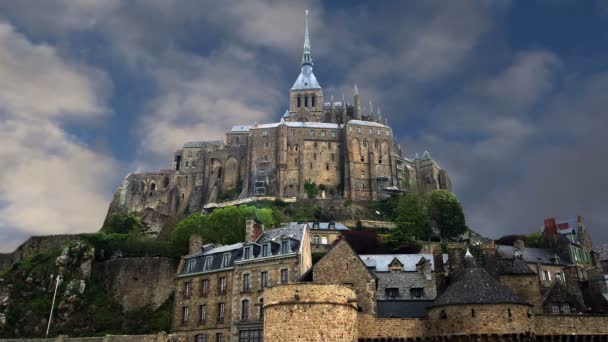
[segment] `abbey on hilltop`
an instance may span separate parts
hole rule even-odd
[[[307,15],[301,71],[289,93],[289,106],[279,122],[264,124],[236,125],[227,133],[225,141],[208,141],[188,142],[174,154],[172,169],[153,173],[129,174],[116,192],[109,213],[119,210],[141,215],[152,231],[159,232],[167,218],[180,214],[201,210],[206,203],[255,196],[267,196],[305,198],[305,183],[317,183],[322,197],[339,197],[354,200],[370,200],[405,191],[412,191],[422,193],[437,189],[451,190],[451,181],[446,171],[440,168],[427,152],[412,159],[406,158],[401,147],[394,140],[393,131],[378,107],[374,108],[371,102],[367,111],[362,110],[358,89],[355,84],[352,104],[343,99],[326,101],[322,88],[314,74]]]

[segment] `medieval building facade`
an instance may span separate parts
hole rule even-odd
[[[236,125],[228,132],[224,141],[188,142],[174,154],[172,168],[155,173],[129,174],[115,193],[109,212],[124,211],[140,215],[153,233],[158,233],[168,218],[202,209],[205,204],[239,197],[264,196],[306,198],[305,183],[315,183],[321,188],[323,197],[334,197],[355,200],[370,200],[405,191],[424,193],[438,189],[452,190],[450,177],[426,152],[420,157],[406,158],[400,145],[395,142],[393,130],[378,108],[374,109],[371,103],[367,111],[362,108],[358,89],[355,85],[352,103],[348,103],[345,98],[335,102],[331,96],[328,101],[314,73],[307,20],[305,34],[304,51],[299,75],[289,92],[289,107],[277,123]]]

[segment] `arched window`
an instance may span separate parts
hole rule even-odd
[[[367,148],[367,139],[363,139],[363,143],[361,144],[363,144],[363,148]]]
[[[311,106],[314,107],[315,107],[316,101],[316,96],[313,94],[311,98]]]
[[[204,334],[199,334],[195,335],[195,342],[207,342],[207,336]]]
[[[298,95],[297,100],[297,106],[298,108],[301,107],[301,97],[302,96]]]
[[[378,140],[375,140],[374,144],[374,148],[377,149],[381,148],[380,147],[380,144]]]
[[[155,191],[156,189],[156,185],[155,183],[151,183],[150,191],[151,189],[151,191]]]

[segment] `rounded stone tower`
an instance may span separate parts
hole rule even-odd
[[[534,340],[534,334],[533,315],[531,305],[523,299],[514,294],[508,287],[501,284],[482,267],[477,266],[472,255],[467,251],[464,261],[464,269],[447,289],[435,299],[427,311],[431,328],[429,337],[448,338],[455,336],[479,336],[507,338],[516,338],[520,341]]]
[[[264,290],[264,342],[304,341],[309,342],[324,341],[345,341],[352,342],[357,341],[357,316],[356,295],[353,289],[340,285],[326,285],[307,283],[297,283],[299,284],[280,285]]]

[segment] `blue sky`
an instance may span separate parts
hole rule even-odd
[[[541,0],[531,1],[485,0],[449,1],[299,1],[111,0],[0,1],[0,243],[0,251],[9,251],[30,235],[96,231],[100,227],[113,192],[127,173],[170,167],[172,152],[185,141],[221,138],[230,125],[277,121],[288,104],[288,91],[299,72],[303,35],[304,9],[310,9],[311,43],[316,75],[327,97],[350,99],[356,81],[365,105],[372,99],[387,117],[408,156],[427,151],[452,175],[456,193],[463,203],[470,227],[490,237],[539,229],[545,217],[569,219],[581,213],[596,242],[608,241],[607,182],[603,173],[608,167],[604,130],[608,125],[608,95],[608,1]]]

